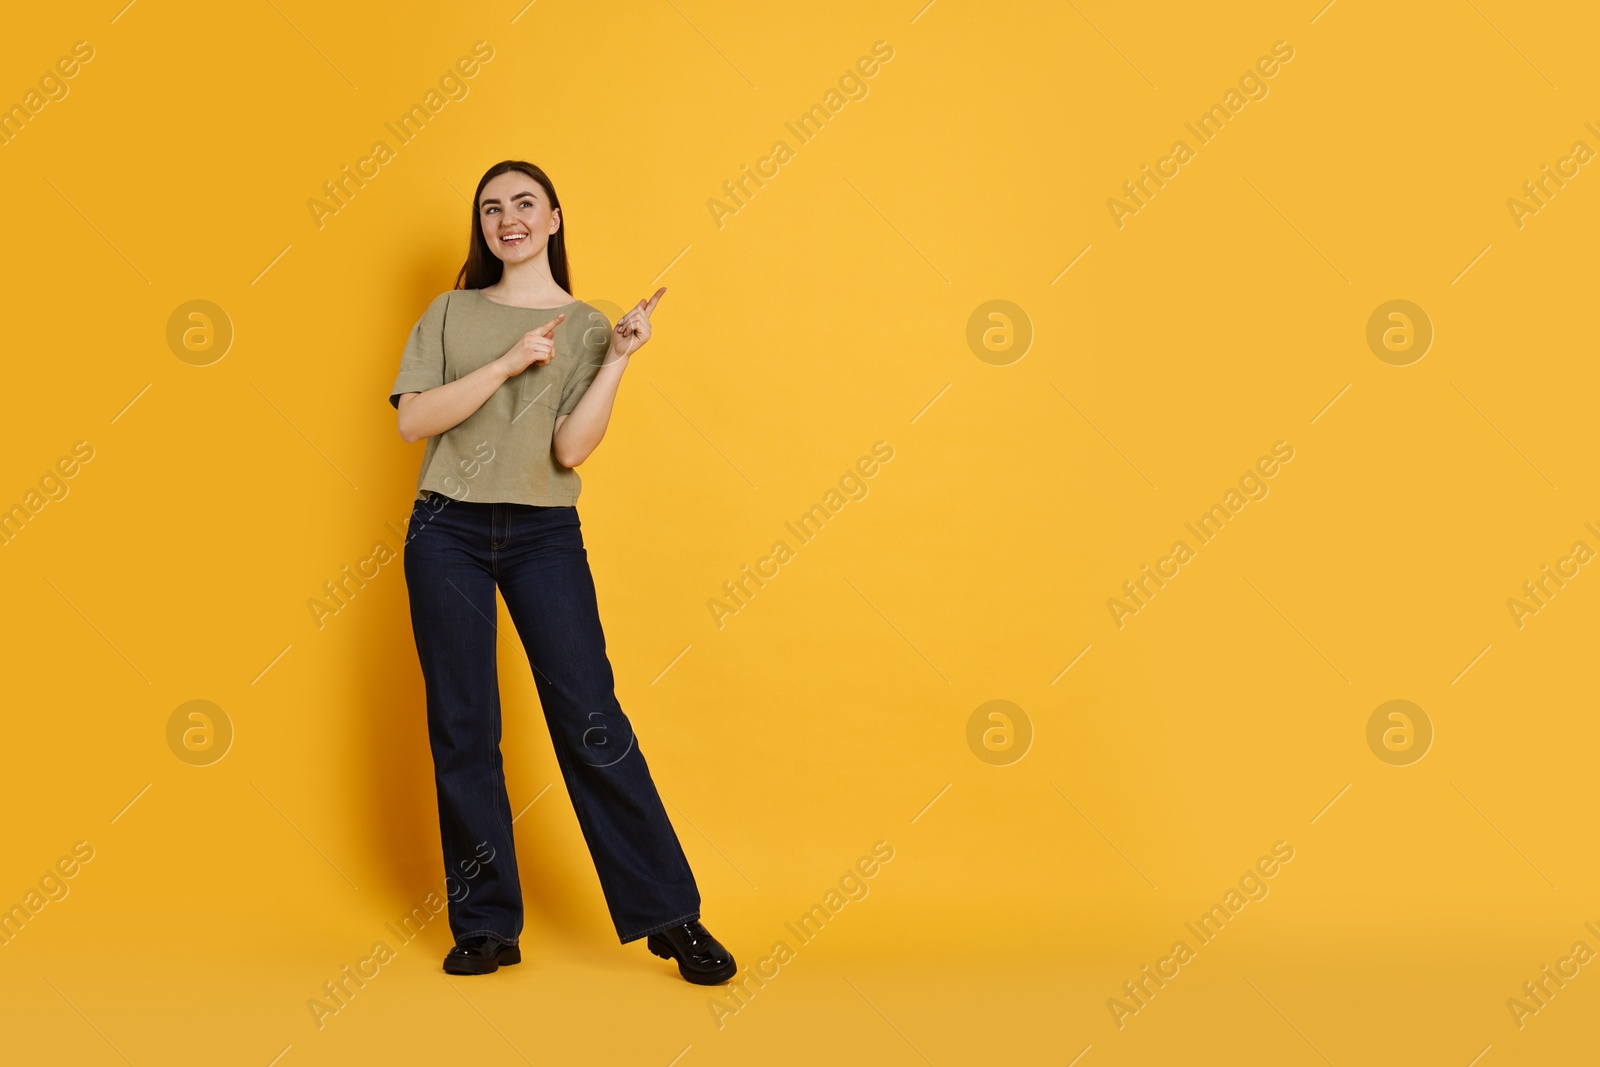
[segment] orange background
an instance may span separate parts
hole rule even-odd
[[[1505,4],[1142,6],[622,3],[179,6],[115,1],[14,14],[0,46],[0,102],[20,101],[78,40],[94,52],[0,149],[11,358],[0,506],[39,504],[0,551],[9,674],[1,906],[59,887],[0,951],[8,1048],[23,1061],[147,1064],[421,1062],[549,1063],[1538,1064],[1573,1062],[1591,1045],[1600,980],[1585,966],[1520,1026],[1507,1003],[1600,927],[1600,864],[1588,842],[1598,579],[1585,564],[1520,625],[1507,604],[1600,527],[1593,440],[1592,246],[1600,203],[1586,164],[1520,223],[1508,203],[1600,126],[1588,8]],[[507,156],[545,167],[563,200],[575,294],[611,315],[665,284],[652,341],[632,362],[579,504],[618,686],[701,884],[707,925],[748,965],[793,950],[739,1006],[615,936],[552,756],[525,657],[503,621],[504,746],[527,905],[523,963],[486,980],[443,976],[444,915],[403,943],[388,928],[443,887],[423,696],[397,557],[319,628],[306,602],[384,543],[397,550],[422,448],[400,442],[386,397],[408,329],[459,269],[476,178]],[[707,606],[881,440],[894,456],[723,626]],[[786,931],[879,841],[894,854],[807,944]],[[406,144],[385,130],[481,40],[494,51]],[[1186,531],[1280,442],[1294,451],[1206,544]],[[1291,853],[1212,942],[1187,931],[1281,842]],[[383,137],[394,154],[320,227],[307,203]],[[382,940],[392,957],[320,1028],[307,1003]],[[1186,538],[1194,554],[1119,628],[1107,603]],[[1182,138],[1193,153],[1120,227],[1109,204]],[[1184,940],[1193,956],[1135,1013],[1107,1004]],[[1368,345],[1369,321],[1394,299],[1416,309],[1377,328],[1433,329],[1427,351]],[[731,215],[710,205],[782,139],[789,155]],[[195,699],[220,708],[199,750],[200,765],[168,724]],[[1186,128],[1244,80],[1236,114],[1206,143]],[[196,350],[168,338],[196,299],[216,306]],[[838,89],[836,114],[806,143],[785,127]],[[1395,699],[1417,708],[1385,745],[1373,713]],[[81,840],[93,856],[56,883],[46,873]],[[867,78],[845,77],[881,40],[893,54]],[[1256,82],[1246,76],[1278,41],[1294,54]],[[93,454],[58,482],[48,474],[82,440]]]

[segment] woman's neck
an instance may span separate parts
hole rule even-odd
[[[484,288],[484,292],[503,303],[531,306],[552,306],[573,298],[553,280],[546,257],[542,255],[535,259],[504,266],[501,280]]]

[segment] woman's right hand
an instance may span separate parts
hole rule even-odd
[[[498,361],[506,373],[507,378],[514,377],[531,365],[545,365],[552,359],[554,354],[553,332],[555,328],[566,316],[562,313],[543,325],[527,332]]]

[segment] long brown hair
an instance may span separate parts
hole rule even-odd
[[[479,181],[472,200],[468,255],[458,274],[455,289],[483,288],[498,282],[502,277],[504,266],[501,260],[491,251],[483,234],[479,216],[479,204],[485,185],[496,176],[515,170],[526,174],[542,186],[554,210],[560,207],[559,199],[551,181],[539,167],[521,160],[504,160],[489,168]],[[569,268],[564,239],[568,224],[563,211],[559,228],[547,241],[547,258],[554,281],[565,291],[572,293]]]

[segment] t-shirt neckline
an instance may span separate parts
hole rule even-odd
[[[482,300],[492,305],[520,310],[552,311],[570,307],[582,302],[581,300],[575,300],[565,304],[551,307],[532,307],[506,304],[492,299],[484,295],[481,289],[472,290]]]

